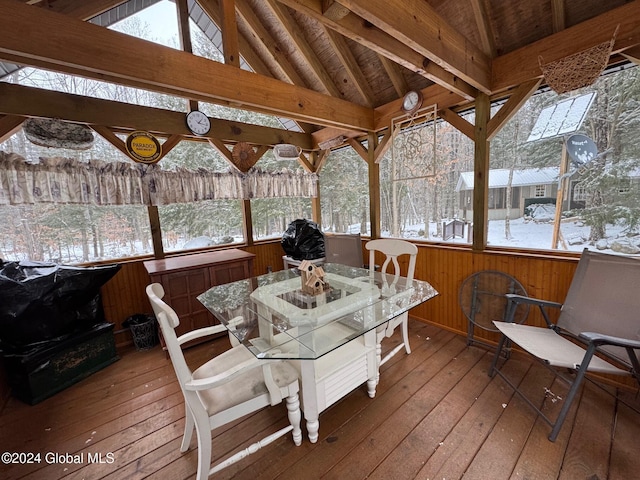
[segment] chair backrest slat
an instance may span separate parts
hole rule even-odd
[[[604,254],[585,250],[579,262],[558,320],[558,326],[576,335],[582,332],[595,332],[630,339],[640,340],[640,259],[619,255]],[[628,356],[623,349],[616,347],[607,347],[603,349],[628,364]]]

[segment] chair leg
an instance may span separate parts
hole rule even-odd
[[[501,335],[501,338],[497,346],[496,351],[489,370],[488,374],[490,377],[494,377],[497,367],[497,363],[500,356],[506,340],[508,339],[505,335]]]
[[[584,357],[581,365],[577,372],[574,380],[572,384],[554,424],[552,426],[552,430],[548,438],[551,442],[555,442],[575,397],[578,392],[584,378],[586,374],[587,368],[595,352],[595,347],[591,343]]]
[[[185,425],[183,437],[180,449],[181,452],[186,452],[189,448],[193,434],[194,428],[194,421],[193,416],[187,404],[185,402]]]
[[[210,474],[211,464],[212,442],[211,430],[208,417],[203,410],[203,418],[195,419],[195,427],[197,436],[198,450],[197,480],[208,480]]]
[[[286,404],[288,412],[288,418],[290,423],[293,428],[292,434],[295,445],[297,446],[301,445],[302,439],[302,433],[300,425],[301,421],[301,416],[299,396],[296,393],[286,397]]]

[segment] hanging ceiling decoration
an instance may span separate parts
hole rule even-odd
[[[29,118],[23,124],[23,130],[28,140],[33,143],[40,146],[56,148],[62,148],[76,150],[87,150],[93,145],[94,137],[92,130],[85,125],[64,121],[59,119],[37,118]]]
[[[566,93],[581,88],[592,85],[597,79],[607,65],[619,28],[619,24],[610,41],[604,42],[582,51],[568,56],[556,61],[543,64],[543,60],[541,56],[539,58],[539,64],[547,84],[558,94]]]

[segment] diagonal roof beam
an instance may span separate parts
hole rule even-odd
[[[274,76],[263,60],[252,47],[250,43],[244,35],[239,35],[239,40],[240,54],[256,73],[267,76]],[[222,25],[222,20],[220,17],[220,12],[218,0],[196,0],[196,2],[208,18],[217,26]],[[284,77],[280,77],[281,81]]]
[[[408,85],[401,71],[401,66],[382,55],[378,54],[378,58],[382,64],[383,67],[393,85],[398,97],[402,97],[409,89]]]
[[[491,58],[495,58],[497,49],[496,49],[494,37],[485,4],[482,0],[470,0],[480,37],[480,41],[482,46],[482,50]]]
[[[383,56],[469,100],[473,101],[478,91],[473,87],[435,63],[427,60],[425,56],[417,52],[398,39],[376,27],[366,22],[360,17],[352,13],[337,16],[333,14],[326,16],[323,7],[323,0],[278,0],[282,3],[308,16],[313,18],[346,37],[365,46]],[[326,10],[328,14],[334,10]]]
[[[269,7],[281,23],[287,33],[292,40],[295,47],[316,77],[327,93],[335,97],[343,97],[342,92],[338,89],[333,80],[307,41],[302,31],[296,22],[292,18],[286,8],[275,0],[266,0],[265,2]]]
[[[336,54],[341,61],[345,69],[347,75],[350,79],[354,87],[358,92],[363,100],[365,105],[370,107],[374,106],[375,95],[371,87],[368,82],[343,36],[321,24],[321,27],[324,31],[330,43]]]
[[[276,45],[275,41],[271,35],[258,19],[252,9],[245,0],[237,0],[236,5],[237,11],[240,17],[255,39],[263,45],[265,50],[279,69],[280,78],[293,84],[303,86],[307,86],[306,82],[302,79],[290,61]]]
[[[340,4],[397,39],[439,66],[485,93],[490,93],[491,79],[491,60],[480,49],[442,19],[425,0],[337,0]]]
[[[551,0],[552,26],[554,34],[565,29],[566,25],[565,0]]]
[[[17,63],[42,67],[61,72],[72,72],[86,77],[139,87],[212,103],[227,104],[250,110],[285,116],[296,120],[309,121],[322,125],[369,130],[373,128],[374,114],[372,109],[269,78],[130,36],[12,0],[0,0],[0,10],[4,11],[0,19],[0,58]],[[46,42],[42,42],[40,33],[44,30],[48,32]]]

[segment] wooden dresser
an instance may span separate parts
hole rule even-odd
[[[163,300],[175,310],[180,320],[180,324],[176,331],[179,336],[192,330],[212,325],[218,323],[210,312],[197,300],[197,296],[213,286],[248,278],[253,276],[253,262],[255,255],[238,249],[226,250],[187,255],[143,262],[152,283],[160,283],[166,292]]]

